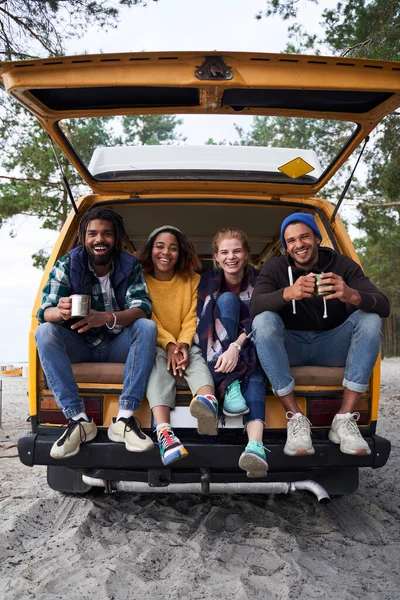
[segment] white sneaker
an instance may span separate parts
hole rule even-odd
[[[288,420],[287,427],[287,440],[283,452],[287,455],[291,456],[302,455],[311,455],[315,453],[315,451],[312,445],[311,436],[311,424],[308,418],[303,415],[304,414],[298,413],[295,414],[289,410],[286,414]]]
[[[75,420],[70,419],[66,429],[62,435],[53,445],[50,451],[50,456],[55,459],[67,458],[75,455],[79,452],[81,443],[87,442],[93,440],[97,434],[97,427],[93,420],[89,421],[89,422],[84,419]]]
[[[143,433],[140,427],[140,423],[136,417],[132,416],[129,418],[121,418],[117,421],[114,417],[107,432],[108,437],[111,441],[125,443],[126,450],[133,452],[144,452],[152,450],[154,446],[154,444],[150,437]]]
[[[340,451],[346,454],[370,455],[371,451],[367,443],[362,436],[357,425],[357,422],[360,416],[358,412],[346,413],[344,418],[339,418],[337,414],[333,420],[328,436],[330,441],[336,444],[340,444]]]

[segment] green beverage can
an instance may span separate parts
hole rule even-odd
[[[320,297],[328,295],[332,293],[333,292],[329,289],[330,290],[325,290],[326,287],[330,288],[330,286],[324,286],[318,287],[318,283],[321,279],[321,274],[316,274],[315,277],[316,286],[313,295],[315,297]]]

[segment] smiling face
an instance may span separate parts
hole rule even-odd
[[[179,257],[179,247],[177,237],[169,232],[168,232],[161,232],[155,239],[152,250],[153,275],[155,279],[167,281],[173,278],[175,270],[175,266]]]
[[[236,238],[226,238],[221,240],[218,246],[218,250],[214,257],[223,271],[226,279],[230,283],[238,283],[243,279],[244,271],[247,263],[248,255],[240,239]]]
[[[287,247],[287,253],[290,255],[294,262],[295,266],[309,271],[318,261],[318,247],[320,240],[309,227],[304,224],[299,222],[288,226],[285,230],[284,237]]]
[[[115,234],[112,222],[100,219],[94,219],[88,223],[85,236],[85,248],[88,254],[90,260],[97,274],[98,274],[96,267],[100,267],[101,272],[105,270],[104,267],[110,266],[115,252]]]

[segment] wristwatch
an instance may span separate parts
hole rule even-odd
[[[240,353],[242,348],[237,342],[233,342],[229,344],[231,345],[229,346],[233,346],[236,347],[239,353]]]

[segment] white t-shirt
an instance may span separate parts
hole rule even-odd
[[[110,279],[110,273],[108,272],[104,277],[98,277],[101,285],[102,291],[106,294],[108,302],[105,306],[106,310],[113,312],[115,312],[115,309],[113,309],[112,299],[112,295]],[[115,333],[119,333],[123,328],[123,326],[116,325],[111,331]]]

